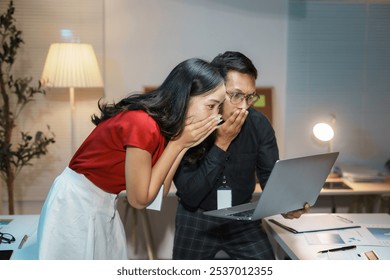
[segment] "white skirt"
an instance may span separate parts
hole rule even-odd
[[[55,180],[46,199],[42,209],[38,227],[38,233],[39,259],[59,259],[63,260],[98,259],[112,259],[116,260],[121,259],[128,259],[126,238],[123,225],[116,207],[117,199],[117,195],[106,192],[96,186],[83,175],[77,173],[67,167]]]

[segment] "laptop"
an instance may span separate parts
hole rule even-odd
[[[221,209],[208,211],[203,212],[206,215],[228,219],[241,220],[256,220],[278,214],[289,212],[303,208],[305,203],[309,203],[310,207],[314,205],[327,178],[340,152],[334,152],[332,153],[319,154],[282,160],[276,162],[268,180],[266,186],[262,192],[258,201]]]

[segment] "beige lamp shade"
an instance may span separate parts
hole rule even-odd
[[[42,84],[47,87],[72,88],[103,87],[103,83],[96,57],[93,48],[90,44],[72,43],[55,43],[50,46],[44,67],[41,79]]]

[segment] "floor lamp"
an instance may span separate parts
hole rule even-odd
[[[71,121],[70,125],[71,129],[71,153],[75,153],[74,124],[75,99],[74,90],[76,88],[96,88],[103,87],[103,83],[96,57],[93,48],[90,44],[72,43],[55,43],[50,46],[44,67],[41,79],[42,84],[46,87],[63,88],[69,88],[69,94],[71,114]]]

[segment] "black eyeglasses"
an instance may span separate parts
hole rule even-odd
[[[226,91],[226,92],[229,96],[230,100],[231,103],[236,105],[240,103],[245,99],[248,105],[251,105],[256,102],[259,98],[258,94],[256,93],[248,94],[248,95],[241,93],[230,93]]]
[[[15,242],[15,237],[12,235],[8,233],[1,233],[0,231],[0,245],[1,243],[8,244],[12,244],[10,243]]]

